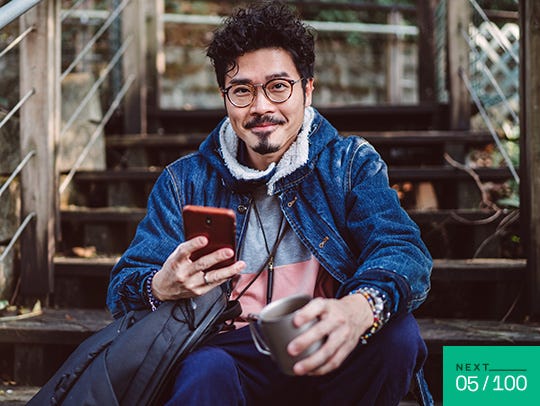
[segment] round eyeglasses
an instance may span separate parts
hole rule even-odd
[[[294,84],[302,80],[302,78],[296,80],[280,78],[270,80],[264,84],[260,84],[242,83],[234,84],[222,90],[222,93],[226,95],[227,99],[235,106],[241,108],[249,106],[255,99],[257,92],[256,87],[261,87],[266,97],[271,101],[275,103],[282,103],[288,100],[292,94]]]

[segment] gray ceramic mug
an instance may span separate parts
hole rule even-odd
[[[293,339],[311,327],[317,320],[305,324],[298,328],[294,326],[293,319],[297,311],[308,303],[312,299],[306,295],[295,295],[277,300],[265,306],[258,315],[250,314],[250,331],[256,347],[258,351],[271,357],[285,374],[294,375],[293,368],[294,364],[310,355],[322,346],[323,340],[312,345],[296,357],[292,357],[287,351],[287,346]]]

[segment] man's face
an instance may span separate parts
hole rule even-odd
[[[225,97],[225,104],[231,124],[238,137],[246,143],[248,153],[249,165],[257,169],[266,169],[271,162],[277,162],[288,148],[294,141],[302,125],[304,116],[304,108],[310,105],[313,88],[313,80],[309,79],[307,83],[304,97],[301,81],[293,85],[291,97],[286,101],[278,104],[267,99],[260,85],[256,87],[257,92],[254,100],[250,105],[240,108],[235,106]],[[265,48],[244,54],[237,59],[237,68],[225,76],[225,88],[237,83],[264,84],[270,80],[278,78],[296,80],[301,78],[289,53],[281,48]]]

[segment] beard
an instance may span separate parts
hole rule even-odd
[[[258,134],[259,142],[257,145],[252,148],[253,151],[261,155],[264,155],[274,153],[278,151],[280,147],[278,146],[280,145],[273,145],[269,143],[269,137],[271,133],[269,132],[266,132]]]
[[[274,153],[280,149],[280,145],[271,145],[269,142],[269,138],[272,132],[261,132],[257,134],[259,141],[259,143],[251,149],[258,154],[264,155]],[[266,115],[265,115],[255,117],[245,125],[245,128],[250,129],[260,124],[265,123],[270,123],[280,125],[287,123],[285,121]]]

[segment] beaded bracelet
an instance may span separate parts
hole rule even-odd
[[[362,294],[366,299],[371,308],[373,315],[373,324],[364,334],[359,337],[362,344],[367,344],[367,340],[374,334],[381,329],[389,317],[389,313],[385,311],[385,296],[378,290],[371,287],[363,287],[351,292],[351,294]]]
[[[152,290],[152,281],[158,270],[154,269],[146,280],[145,285],[145,291],[148,302],[152,311],[156,311],[158,306],[163,302],[159,300],[153,295]]]

